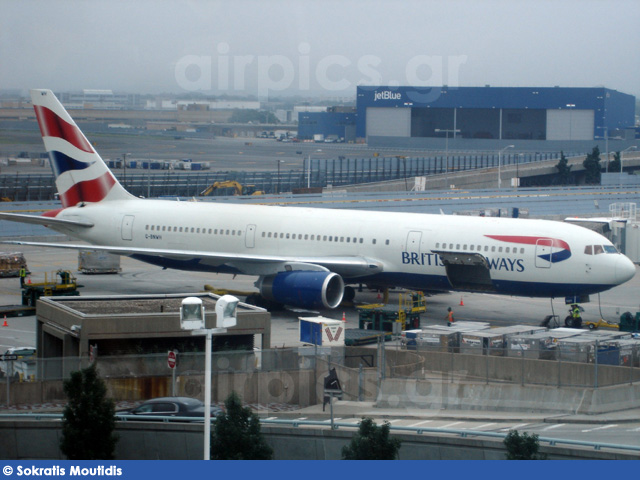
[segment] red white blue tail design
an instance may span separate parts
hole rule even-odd
[[[119,183],[59,101],[50,90],[31,90],[31,98],[44,142],[55,177],[56,186],[62,203],[65,208],[88,202],[99,202],[105,200],[127,199],[132,197]]]

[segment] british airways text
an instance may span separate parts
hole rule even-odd
[[[434,266],[445,266],[438,254],[430,253],[402,252],[402,263],[405,264]],[[498,258],[489,258],[485,257],[491,270],[501,270],[521,273],[525,270],[524,259]]]

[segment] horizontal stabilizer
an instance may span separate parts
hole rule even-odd
[[[65,219],[61,219],[36,215],[19,214],[9,213],[0,213],[0,220],[4,220],[11,221],[48,226],[56,225],[84,227],[89,228],[94,226],[94,224],[90,222]]]

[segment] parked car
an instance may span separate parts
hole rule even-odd
[[[160,397],[153,399],[147,400],[135,408],[116,412],[119,415],[159,416],[160,417],[190,417],[194,419],[185,421],[203,421],[204,417],[204,403],[200,400],[188,397]],[[218,415],[223,412],[218,406],[211,406],[211,418]],[[146,417],[139,420],[149,420]]]

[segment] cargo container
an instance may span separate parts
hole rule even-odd
[[[507,357],[516,357],[532,359],[543,359],[550,360],[555,358],[555,350],[556,346],[549,331],[540,331],[533,333],[527,333],[510,335],[507,340],[506,353]]]
[[[482,355],[490,355],[503,356],[505,351],[505,345],[504,334],[498,333],[493,333],[492,330],[485,330],[481,331],[462,333],[460,337],[460,353]]]
[[[20,276],[20,271],[23,267],[26,274],[29,274],[26,260],[24,256],[21,252],[15,252],[11,253],[0,253],[0,277],[16,277]]]
[[[640,366],[640,339],[634,338],[628,339],[620,339],[605,341],[605,344],[615,344],[619,349],[619,365],[625,366],[636,367]]]
[[[301,342],[313,345],[324,346],[344,346],[345,342],[345,324],[341,321],[318,316],[319,317],[299,317],[299,337]]]
[[[121,271],[120,262],[120,256],[101,251],[91,250],[81,250],[78,254],[78,271],[87,274],[103,274],[118,273]]]
[[[451,331],[445,331],[438,329],[427,329],[418,334],[415,341],[417,350],[423,350],[447,352],[457,352],[459,347],[459,332]]]
[[[571,362],[588,363],[593,356],[596,342],[595,339],[586,338],[583,336],[577,336],[568,338],[561,339],[557,341],[558,349],[558,357],[563,361]]]

